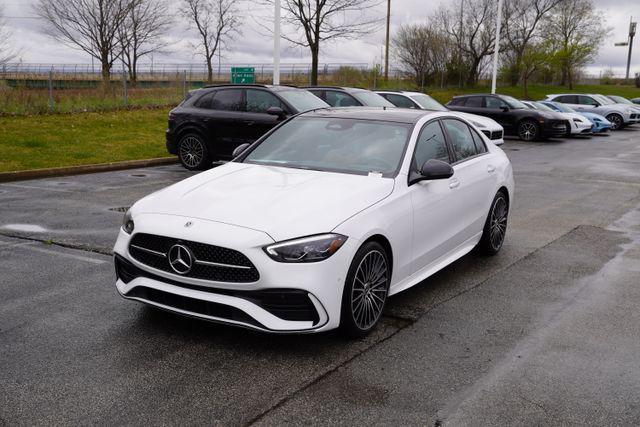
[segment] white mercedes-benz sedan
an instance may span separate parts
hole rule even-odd
[[[512,169],[507,156],[462,115],[450,112],[359,107],[315,110],[290,118],[251,145],[238,147],[234,161],[184,180],[148,196],[135,203],[126,214],[114,249],[118,292],[124,297],[177,313],[270,332],[318,332],[340,327],[350,336],[363,336],[377,325],[388,297],[415,285],[477,247],[487,255],[497,254],[503,245],[514,188]]]

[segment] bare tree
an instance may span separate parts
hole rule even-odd
[[[211,82],[213,78],[213,67],[212,63],[214,56],[218,50],[226,45],[235,35],[240,34],[239,27],[241,20],[241,15],[235,4],[237,2],[233,0],[183,0],[183,5],[182,12],[189,20],[191,24],[199,33],[201,54],[204,55],[207,65],[208,81]]]
[[[394,54],[401,67],[414,76],[417,85],[421,85],[425,80],[437,76],[435,75],[445,73],[446,65],[451,59],[452,46],[448,37],[437,30],[427,25],[422,24],[410,24],[400,28],[393,39]]]
[[[550,40],[554,49],[554,59],[558,65],[561,75],[561,85],[568,85],[572,90],[576,72],[582,67],[594,60],[597,55],[600,45],[610,30],[604,26],[602,15],[597,13],[592,0],[563,0],[550,16],[545,21],[545,33],[554,35]]]
[[[36,13],[47,22],[47,30],[53,38],[85,52],[99,61],[101,65],[103,83],[107,84],[110,78],[111,70],[114,62],[121,52],[121,46],[119,40],[118,33],[132,5],[132,0],[40,0],[35,7]]]
[[[131,7],[119,30],[119,36],[122,47],[122,59],[127,68],[130,80],[134,86],[137,81],[137,70],[139,60],[143,57],[166,47],[167,43],[163,40],[163,36],[173,22],[173,18],[167,12],[168,6],[166,0],[132,0]]]
[[[300,37],[281,36],[286,40],[297,45],[309,48],[312,60],[311,69],[311,84],[317,86],[320,45],[324,42],[340,39],[353,39],[368,34],[379,26],[382,21],[382,17],[369,17],[366,11],[381,4],[382,0],[282,0],[283,20],[294,27]],[[265,3],[273,5],[273,0],[264,0]]]
[[[468,85],[476,85],[484,62],[494,53],[496,1],[490,0],[464,0],[464,7],[454,4],[441,7],[432,18],[442,32],[450,36],[456,49],[465,63],[468,70],[466,81]]]
[[[506,44],[505,55],[507,58],[508,68],[508,72],[511,85],[517,85],[521,78],[524,71],[522,61],[528,47],[531,42],[539,36],[540,22],[560,3],[565,0],[509,0],[504,3],[503,12],[504,20],[503,25]]]
[[[5,64],[14,60],[18,57],[18,54],[11,44],[11,33],[8,28],[4,20],[4,15],[2,7],[0,7],[0,65]]]

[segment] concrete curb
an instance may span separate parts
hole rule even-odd
[[[138,168],[171,164],[178,163],[177,157],[168,157],[166,158],[159,158],[106,163],[54,168],[29,170],[10,172],[0,172],[0,183],[7,182],[61,176],[85,174]]]

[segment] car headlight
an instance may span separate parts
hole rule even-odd
[[[131,234],[133,232],[134,228],[134,223],[130,210],[129,211],[128,209],[124,215],[122,223],[122,228],[127,234]]]
[[[583,123],[583,122],[582,120],[578,118],[574,118],[573,121],[577,123]]]
[[[347,237],[336,233],[328,233],[285,241],[264,247],[264,251],[274,260],[280,262],[295,263],[316,262],[321,261],[330,257],[346,242]]]

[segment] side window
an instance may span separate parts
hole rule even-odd
[[[445,119],[443,122],[450,140],[457,162],[477,154],[476,147],[470,130],[466,123],[458,120],[450,119]]]
[[[459,98],[454,98],[447,104],[450,105],[457,106],[461,106],[465,104],[465,98],[463,98],[457,97]]]
[[[582,96],[581,94],[578,98],[578,103],[581,105],[588,105],[593,106],[598,105],[597,100],[596,102],[593,98],[586,96]]]
[[[262,113],[266,113],[270,107],[278,107],[284,109],[286,108],[281,101],[273,94],[263,90],[247,89],[246,94],[246,112]]]
[[[359,106],[360,104],[356,99],[349,95],[345,93],[335,91],[327,90],[326,93],[326,102],[330,105],[336,107]]]
[[[201,108],[210,109],[211,107],[212,100],[216,92],[212,91],[205,94],[195,101],[193,105],[197,108]]]
[[[417,108],[416,104],[410,99],[405,96],[401,95],[391,94],[385,94],[385,98],[393,104],[398,107],[405,108],[410,108],[414,109]]]
[[[479,96],[475,96],[467,98],[465,105],[467,107],[483,108],[483,98]]]
[[[572,104],[578,104],[578,97],[574,95],[566,95],[557,98],[558,102]]]
[[[426,124],[423,128],[416,144],[413,167],[417,170],[428,160],[433,159],[441,160],[450,164],[449,154],[447,148],[443,131],[439,122],[434,120],[433,122]]]
[[[476,149],[477,154],[481,154],[487,152],[487,149],[484,142],[479,134],[471,128],[469,127]]]
[[[487,97],[485,98],[486,102],[486,108],[496,109],[500,109],[507,106],[506,103],[498,98],[494,97]]]
[[[317,90],[305,89],[314,95],[315,96],[321,99],[326,102],[326,97],[324,91]]]
[[[242,111],[242,89],[227,89],[225,90],[219,90],[215,95],[212,103],[211,108],[216,110],[235,111]]]

